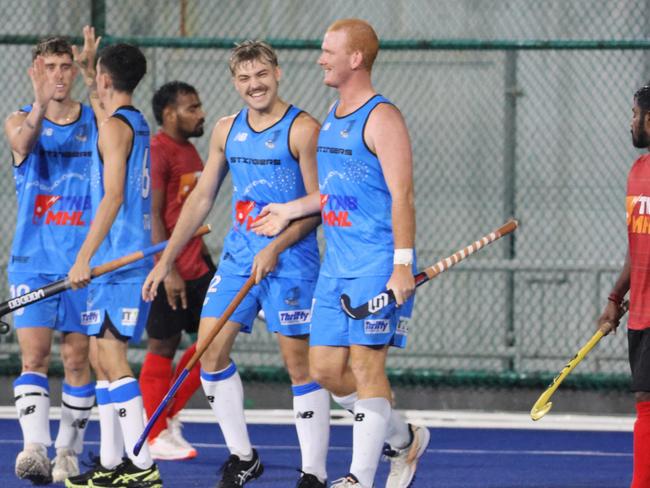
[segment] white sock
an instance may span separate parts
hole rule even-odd
[[[214,372],[207,372],[201,369],[201,382],[207,399],[218,421],[227,446],[231,454],[237,455],[242,460],[248,461],[252,459],[252,448],[249,438],[244,413],[243,396],[243,386],[235,364],[231,362],[229,366],[223,370]]]
[[[94,383],[80,386],[72,386],[63,381],[63,386],[61,406],[61,419],[58,433],[55,444],[56,448],[72,448],[77,455],[81,454],[83,447],[83,441],[86,428],[95,400],[95,387]]]
[[[137,380],[132,377],[126,377],[110,383],[109,390],[110,397],[117,415],[120,424],[126,452],[130,460],[137,466],[142,469],[150,468],[153,463],[149,450],[148,442],[145,442],[137,456],[134,455],[133,449],[140,436],[144,430],[144,410],[142,397]]]
[[[386,442],[394,449],[403,449],[409,445],[411,441],[411,433],[408,424],[400,413],[393,409],[392,408],[388,428]]]
[[[367,487],[372,487],[387,431],[391,413],[391,407],[388,400],[381,397],[357,400],[355,407],[353,433],[353,454],[350,472],[356,476],[362,486]]]
[[[96,382],[95,392],[98,406],[100,429],[100,462],[102,466],[108,469],[112,469],[122,462],[124,451],[124,444],[121,429],[117,415],[110,398],[109,389],[109,381],[101,380]]]
[[[408,424],[399,412],[393,409],[392,408],[388,428],[386,441],[393,449],[401,449],[410,444],[411,439],[411,435]],[[340,406],[352,412],[354,411],[354,405],[358,397],[356,392],[343,397],[339,397],[333,394],[332,397]]]
[[[329,411],[330,404],[329,393],[315,382],[291,387],[294,395],[293,406],[297,433],[301,450],[302,464],[302,471],[314,475],[322,482],[327,481],[326,461],[329,444]]]
[[[22,373],[13,383],[14,391],[14,399],[25,446],[30,443],[38,443],[48,447],[52,444],[50,433],[49,418],[50,401],[48,380],[45,374],[33,372]]]
[[[358,398],[356,391],[348,395],[341,397],[332,394],[332,397],[336,403],[338,403],[342,407],[352,413],[354,412],[354,405]]]

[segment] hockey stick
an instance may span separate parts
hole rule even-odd
[[[542,393],[533,406],[530,413],[532,420],[536,421],[540,419],[552,409],[552,402],[548,401],[566,377],[584,358],[595,346],[605,334],[606,332],[610,331],[612,327],[610,323],[605,323],[576,354],[550,383],[546,390]],[[621,309],[623,314],[627,312],[629,308],[629,303],[626,299],[621,305]]]
[[[415,287],[419,286],[440,274],[483,247],[514,231],[518,226],[517,220],[511,219],[496,230],[450,256],[441,260],[414,276],[415,282]],[[359,320],[379,311],[395,301],[395,297],[392,290],[386,289],[358,307],[352,307],[349,296],[345,294],[341,295],[340,300],[342,309],[350,318]]]
[[[159,405],[147,423],[144,430],[135,445],[133,451],[134,455],[138,455],[151,429],[176,393],[194,366],[236,309],[255,283],[255,276],[251,275],[228,306],[201,345],[198,345],[194,354],[187,363],[184,368]]]
[[[57,294],[72,287],[67,277],[25,294],[0,303],[0,318],[9,313]],[[168,241],[164,241],[159,243],[92,268],[91,273],[91,278],[95,278],[118,269],[139,260],[154,254],[164,249]],[[197,230],[193,237],[205,235],[211,231],[210,225],[204,225]],[[0,320],[0,334],[5,334],[9,332],[10,328],[8,324]]]

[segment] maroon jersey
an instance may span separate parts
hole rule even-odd
[[[170,236],[180,214],[183,203],[195,186],[203,168],[203,163],[194,145],[188,142],[182,143],[176,141],[160,130],[151,140],[151,164],[152,186],[154,190],[164,191],[165,199],[162,211],[162,216],[165,227]],[[184,280],[194,280],[208,272],[208,268],[202,257],[202,239],[198,237],[189,241],[177,258],[175,262],[178,272]]]

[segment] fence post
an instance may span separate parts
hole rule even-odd
[[[503,190],[504,218],[514,217],[516,213],[516,117],[517,98],[522,95],[517,85],[517,66],[518,50],[505,50],[505,63],[504,86],[505,90],[504,125],[504,150],[503,169],[504,173]],[[516,345],[516,337],[514,309],[515,305],[514,298],[515,290],[514,269],[507,270],[505,305],[506,346],[510,348]],[[516,235],[513,233],[505,238],[504,255],[505,259],[513,260],[516,255]],[[510,356],[508,360],[507,369],[513,372],[516,368],[516,357]]]
[[[97,36],[104,36],[106,32],[106,4],[105,0],[91,0],[91,25],[95,28],[95,32]]]

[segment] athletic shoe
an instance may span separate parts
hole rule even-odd
[[[171,434],[173,442],[178,446],[182,448],[187,450],[188,454],[187,458],[193,458],[197,456],[197,452],[195,448],[183,437],[182,432],[183,427],[177,414],[175,417],[167,419],[168,430]]]
[[[307,473],[302,472],[302,474],[297,483],[296,488],[326,488],[326,483],[321,482],[315,475]]]
[[[155,463],[148,468],[142,469],[132,463],[131,459],[125,458],[123,462],[114,469],[110,475],[101,479],[92,481],[92,487],[101,488],[99,487],[122,488],[162,488],[162,482],[158,468]]]
[[[180,460],[192,458],[196,456],[196,451],[193,449],[189,449],[179,446],[168,429],[164,429],[153,441],[149,441],[149,448],[152,458],[158,460]]]
[[[89,463],[82,461],[82,464],[90,469],[79,475],[70,477],[64,481],[67,488],[82,488],[93,487],[95,482],[110,477],[116,468],[111,469],[105,468],[101,465],[99,456],[93,456],[91,452],[88,457],[90,461]]]
[[[217,485],[217,488],[237,488],[241,487],[247,482],[259,477],[263,473],[264,469],[260,461],[257,451],[253,448],[253,458],[249,461],[242,461],[237,455],[231,455],[221,469],[222,474],[222,478]]]
[[[360,484],[355,476],[351,474],[349,474],[342,478],[335,480],[332,484],[330,488],[361,488],[361,484]]]
[[[409,428],[411,433],[411,443],[402,449],[397,449],[393,450],[390,446],[384,448],[384,455],[390,460],[391,464],[390,472],[386,484],[386,488],[408,488],[414,479],[418,461],[424,453],[430,441],[430,431],[425,427],[409,424]]]
[[[48,484],[52,482],[51,464],[47,454],[47,449],[43,444],[35,443],[30,443],[25,446],[24,450],[17,455],[15,463],[15,473],[18,478],[30,480],[33,484],[38,485]]]
[[[53,483],[62,482],[71,477],[77,476],[80,472],[77,456],[73,449],[67,448],[57,448],[57,453],[52,463],[52,473]]]

